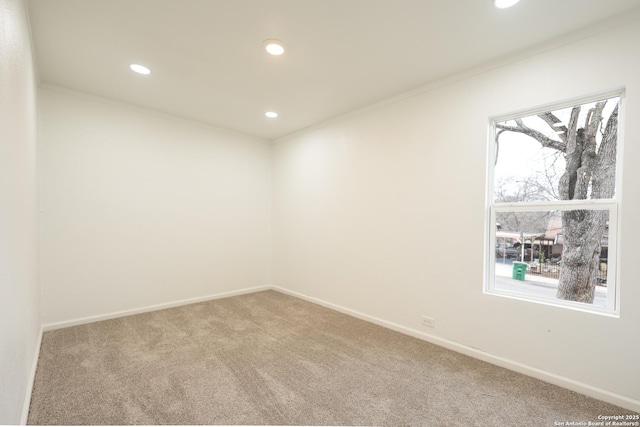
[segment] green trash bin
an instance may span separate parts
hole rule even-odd
[[[521,281],[525,280],[525,276],[527,265],[526,263],[518,262],[514,262],[513,265],[512,278],[516,280],[521,280]]]

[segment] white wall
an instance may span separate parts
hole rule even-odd
[[[37,257],[37,201],[36,154],[37,115],[36,110],[36,86],[28,26],[24,3],[20,0],[0,0],[0,424],[20,424],[25,400],[30,394],[29,390],[33,365],[40,334],[40,314]]]
[[[41,195],[41,260],[44,325],[160,305],[270,284],[271,237],[270,228],[271,148],[267,141],[239,135],[97,98],[45,87],[39,93],[41,124],[39,142]]]
[[[274,148],[274,285],[408,329],[431,334],[432,338],[482,352],[531,373],[539,370],[547,379],[557,375],[565,385],[576,381],[578,390],[595,390],[597,396],[612,395],[612,400],[640,410],[640,290],[636,260],[640,238],[640,167],[640,120],[640,25],[637,21],[512,62],[430,88],[278,141]],[[621,213],[620,289],[622,298],[620,319],[483,294],[483,268],[486,162],[488,117],[625,86],[627,90],[623,185]],[[426,329],[420,325],[421,314],[436,318],[436,329]]]

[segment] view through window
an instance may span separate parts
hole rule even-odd
[[[495,119],[491,123],[491,138],[492,148],[489,189],[490,198],[488,227],[490,236],[489,277],[485,288],[488,292],[604,312],[616,312],[616,270],[617,197],[616,188],[621,93],[613,95],[528,113]]]

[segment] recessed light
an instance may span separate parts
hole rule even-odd
[[[271,111],[267,111],[269,112],[265,112],[265,116],[269,118],[276,118],[278,117],[278,113]]]
[[[138,64],[130,64],[130,69],[135,72],[140,74],[147,75],[151,73],[150,69],[148,67]]]
[[[268,39],[263,42],[263,46],[268,53],[272,55],[278,56],[283,54],[285,50],[285,45],[282,41],[275,39]]]
[[[494,0],[494,6],[501,9],[508,8],[512,6],[513,6],[521,0]]]

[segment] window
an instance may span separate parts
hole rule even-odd
[[[620,144],[619,121],[622,93],[617,93],[493,119],[490,124],[490,155],[488,187],[488,244],[486,293],[494,294],[609,314],[618,314],[618,289],[616,281],[616,258],[618,199],[618,155]]]

